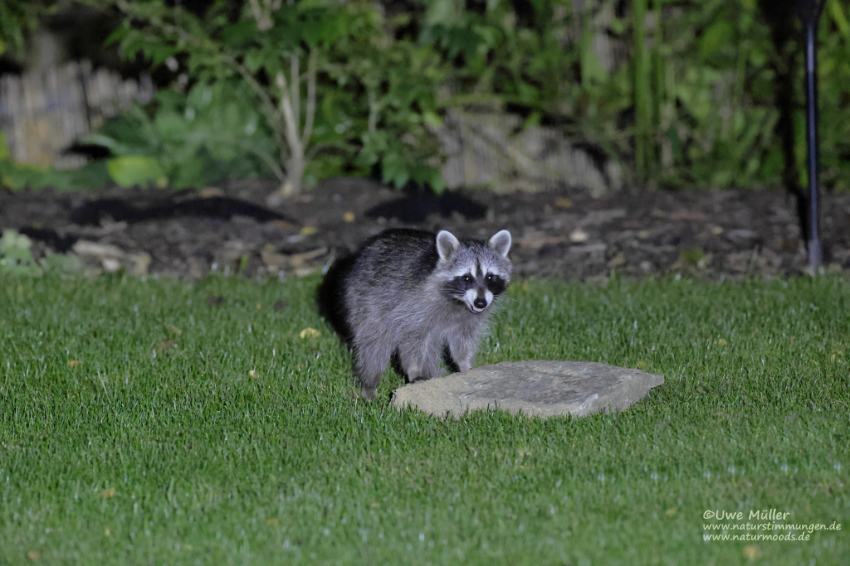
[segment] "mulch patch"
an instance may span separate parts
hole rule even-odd
[[[333,259],[354,250],[367,237],[389,227],[412,227],[432,230],[447,229],[460,236],[487,238],[502,228],[510,229],[515,243],[511,253],[517,276],[605,282],[612,272],[632,279],[675,273],[717,280],[798,275],[806,272],[807,260],[791,197],[781,191],[713,191],[620,193],[597,199],[577,190],[532,193],[498,194],[483,189],[439,194],[397,192],[366,179],[343,178],[329,180],[271,210],[263,203],[276,186],[274,181],[239,181],[226,186],[187,191],[123,189],[61,193],[49,189],[33,192],[0,192],[0,229],[14,228],[34,240],[33,253],[39,258],[47,250],[78,255],[89,271],[115,271],[123,268],[136,274],[198,279],[212,272],[248,276],[298,277],[324,269]],[[850,270],[850,194],[823,195],[823,233],[825,264],[830,271]]]

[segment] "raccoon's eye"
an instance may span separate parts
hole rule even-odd
[[[470,280],[470,276],[465,274],[464,279],[465,282],[469,282]]]
[[[492,274],[488,274],[486,278],[488,282],[493,280],[493,278]]]

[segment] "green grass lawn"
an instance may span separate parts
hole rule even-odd
[[[622,414],[543,420],[491,411],[446,421],[388,407],[390,392],[402,382],[394,373],[385,375],[376,403],[356,399],[348,353],[317,314],[312,297],[318,278],[280,283],[211,278],[196,284],[103,276],[92,280],[0,278],[0,564],[379,564],[486,565],[706,564],[850,565],[850,282],[829,278],[723,284],[688,280],[633,283],[615,280],[606,288],[532,281],[512,285],[490,337],[483,342],[477,363],[532,359],[588,360],[640,368],[666,377],[666,382]],[[786,513],[785,524],[826,526],[826,531],[754,530],[777,521],[750,517],[752,510]],[[730,525],[725,535],[792,534],[809,540],[704,540],[706,534],[724,534],[710,526]],[[706,519],[706,513],[740,513],[742,518]]]

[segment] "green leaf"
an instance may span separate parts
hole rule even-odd
[[[100,133],[95,132],[83,136],[80,141],[85,144],[99,146],[106,148],[116,155],[120,155],[122,152],[123,145],[119,142],[111,137]]]
[[[256,37],[258,31],[256,23],[253,20],[245,19],[226,26],[221,35],[223,43],[232,48],[240,47],[249,42]]]
[[[842,6],[840,0],[827,0],[826,8],[832,20],[840,33],[846,38],[850,38],[850,24],[848,21],[847,15]]]
[[[441,173],[436,169],[432,168],[433,172],[428,183],[433,191],[438,194],[442,193],[446,189],[445,181]]]
[[[140,155],[124,155],[107,160],[107,169],[111,178],[122,187],[129,187],[137,185],[146,186],[152,183],[163,184],[165,175],[157,159],[152,157]]]
[[[423,113],[422,118],[423,122],[427,125],[436,128],[443,126],[443,121],[440,116],[435,113],[431,111],[427,111]]]
[[[129,20],[124,20],[121,25],[110,33],[104,41],[103,44],[105,46],[109,46],[115,43],[119,43],[123,41],[126,37],[128,32],[131,28],[129,26]]]
[[[623,18],[618,18],[614,17],[609,24],[609,26],[612,32],[617,35],[622,35],[626,28],[626,20]]]
[[[457,3],[453,0],[433,0],[428,5],[425,18],[425,23],[430,26],[435,26],[439,25],[448,26],[462,25],[462,18],[463,14],[457,9]]]
[[[197,157],[181,161],[175,169],[174,174],[171,180],[173,188],[178,189],[187,188],[204,184],[205,177],[205,173],[208,164],[202,159]]]
[[[729,186],[733,180],[733,173],[729,168],[724,168],[715,171],[711,176],[711,181],[714,186],[720,188],[725,188]]]
[[[706,29],[701,38],[699,50],[701,58],[707,58],[731,42],[734,31],[733,24],[726,20],[720,20],[716,21]]]
[[[581,75],[583,84],[602,83],[608,79],[608,71],[601,63],[597,55],[592,49],[590,40],[582,41],[581,56]],[[588,32],[585,35],[592,38],[593,34]]]
[[[187,126],[186,120],[178,113],[170,111],[161,111],[156,116],[154,122],[156,129],[163,138],[169,139],[179,139],[185,137]]]

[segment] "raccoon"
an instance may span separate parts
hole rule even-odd
[[[452,368],[466,373],[473,365],[479,337],[493,308],[493,304],[510,282],[512,267],[508,255],[511,245],[511,234],[506,230],[499,231],[488,241],[468,239],[460,240],[446,230],[437,233],[408,229],[391,229],[368,239],[354,255],[334,263],[319,289],[319,303],[322,313],[353,350],[356,376],[361,386],[361,396],[374,399],[382,374],[392,360],[410,382],[438,376],[444,356]]]

